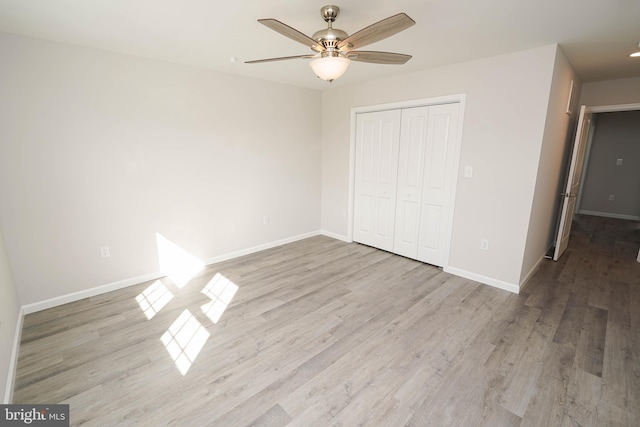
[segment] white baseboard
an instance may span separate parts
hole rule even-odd
[[[264,250],[269,249],[286,244],[291,243],[311,237],[320,235],[320,230],[316,231],[305,233],[279,240],[248,248],[218,256],[206,259],[203,262],[207,265],[213,264],[225,261]]]
[[[72,293],[23,306],[24,314],[28,314],[87,298],[146,282],[159,279],[165,275],[159,272],[148,274],[127,279]],[[294,236],[226,254],[204,260],[205,265],[213,264],[279,246],[307,238],[319,235],[320,230]]]
[[[164,274],[157,272],[118,281],[68,294],[23,306],[24,313],[29,314],[58,306],[68,303],[95,296],[124,288],[164,277]]]
[[[321,235],[332,238],[338,240],[348,243],[352,243],[353,241],[347,238],[346,236],[324,230],[321,230],[320,233]]]
[[[12,346],[12,350],[9,365],[9,369],[4,396],[3,404],[11,404],[15,381],[15,377],[17,366],[19,350],[23,321],[25,313],[23,308],[20,308],[18,312],[18,317],[14,334],[14,338]]]
[[[640,221],[640,216],[628,215],[603,212],[584,210],[580,210],[576,213],[581,214],[595,216],[612,218],[616,219],[631,220]]]
[[[546,259],[544,254],[530,270],[523,279],[519,288],[519,291],[522,291],[528,283],[531,278],[537,271],[540,267],[543,261]]]
[[[500,280],[485,276],[470,272],[460,269],[453,267],[445,267],[443,270],[448,273],[468,279],[472,280],[488,285],[511,292],[518,294],[520,289],[518,285],[506,282]]]

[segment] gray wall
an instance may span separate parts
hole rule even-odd
[[[584,213],[630,219],[640,219],[640,111],[623,111],[625,112],[598,113],[596,125],[583,187],[579,213]],[[622,165],[616,165],[617,159],[622,159]],[[609,200],[609,195],[614,195],[614,200]]]

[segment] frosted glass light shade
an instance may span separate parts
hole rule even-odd
[[[350,59],[340,56],[328,56],[311,60],[310,65],[316,75],[322,79],[330,82],[342,76],[347,69],[350,63]]]

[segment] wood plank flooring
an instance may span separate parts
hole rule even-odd
[[[640,418],[640,263],[635,262],[640,242],[640,228],[636,222],[581,216],[574,223],[569,249],[559,262],[545,261],[520,296],[444,273],[440,269],[358,244],[348,244],[325,237],[316,237],[207,267],[181,289],[165,278],[25,316],[14,397],[14,403],[70,403],[72,425],[101,426],[358,426],[639,426]],[[151,306],[145,314],[136,299],[145,294]],[[206,295],[200,291],[213,280],[213,291]],[[229,303],[233,288],[229,280],[239,288]],[[173,297],[162,307],[163,295]]]

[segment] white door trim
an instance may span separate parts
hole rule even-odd
[[[454,158],[455,170],[453,176],[452,190],[451,199],[452,201],[449,213],[449,228],[448,237],[445,243],[445,257],[443,267],[447,267],[450,249],[454,210],[462,136],[466,95],[465,93],[435,97],[389,103],[358,107],[351,108],[350,133],[348,206],[347,217],[348,224],[347,233],[347,241],[353,242],[354,203],[355,189],[355,165],[356,143],[356,118],[358,113],[362,113],[407,108],[454,103],[460,103],[459,116],[455,151]]]
[[[593,113],[615,112],[626,111],[640,110],[640,103],[636,103],[632,104],[607,105],[603,106],[587,106],[588,109]]]

